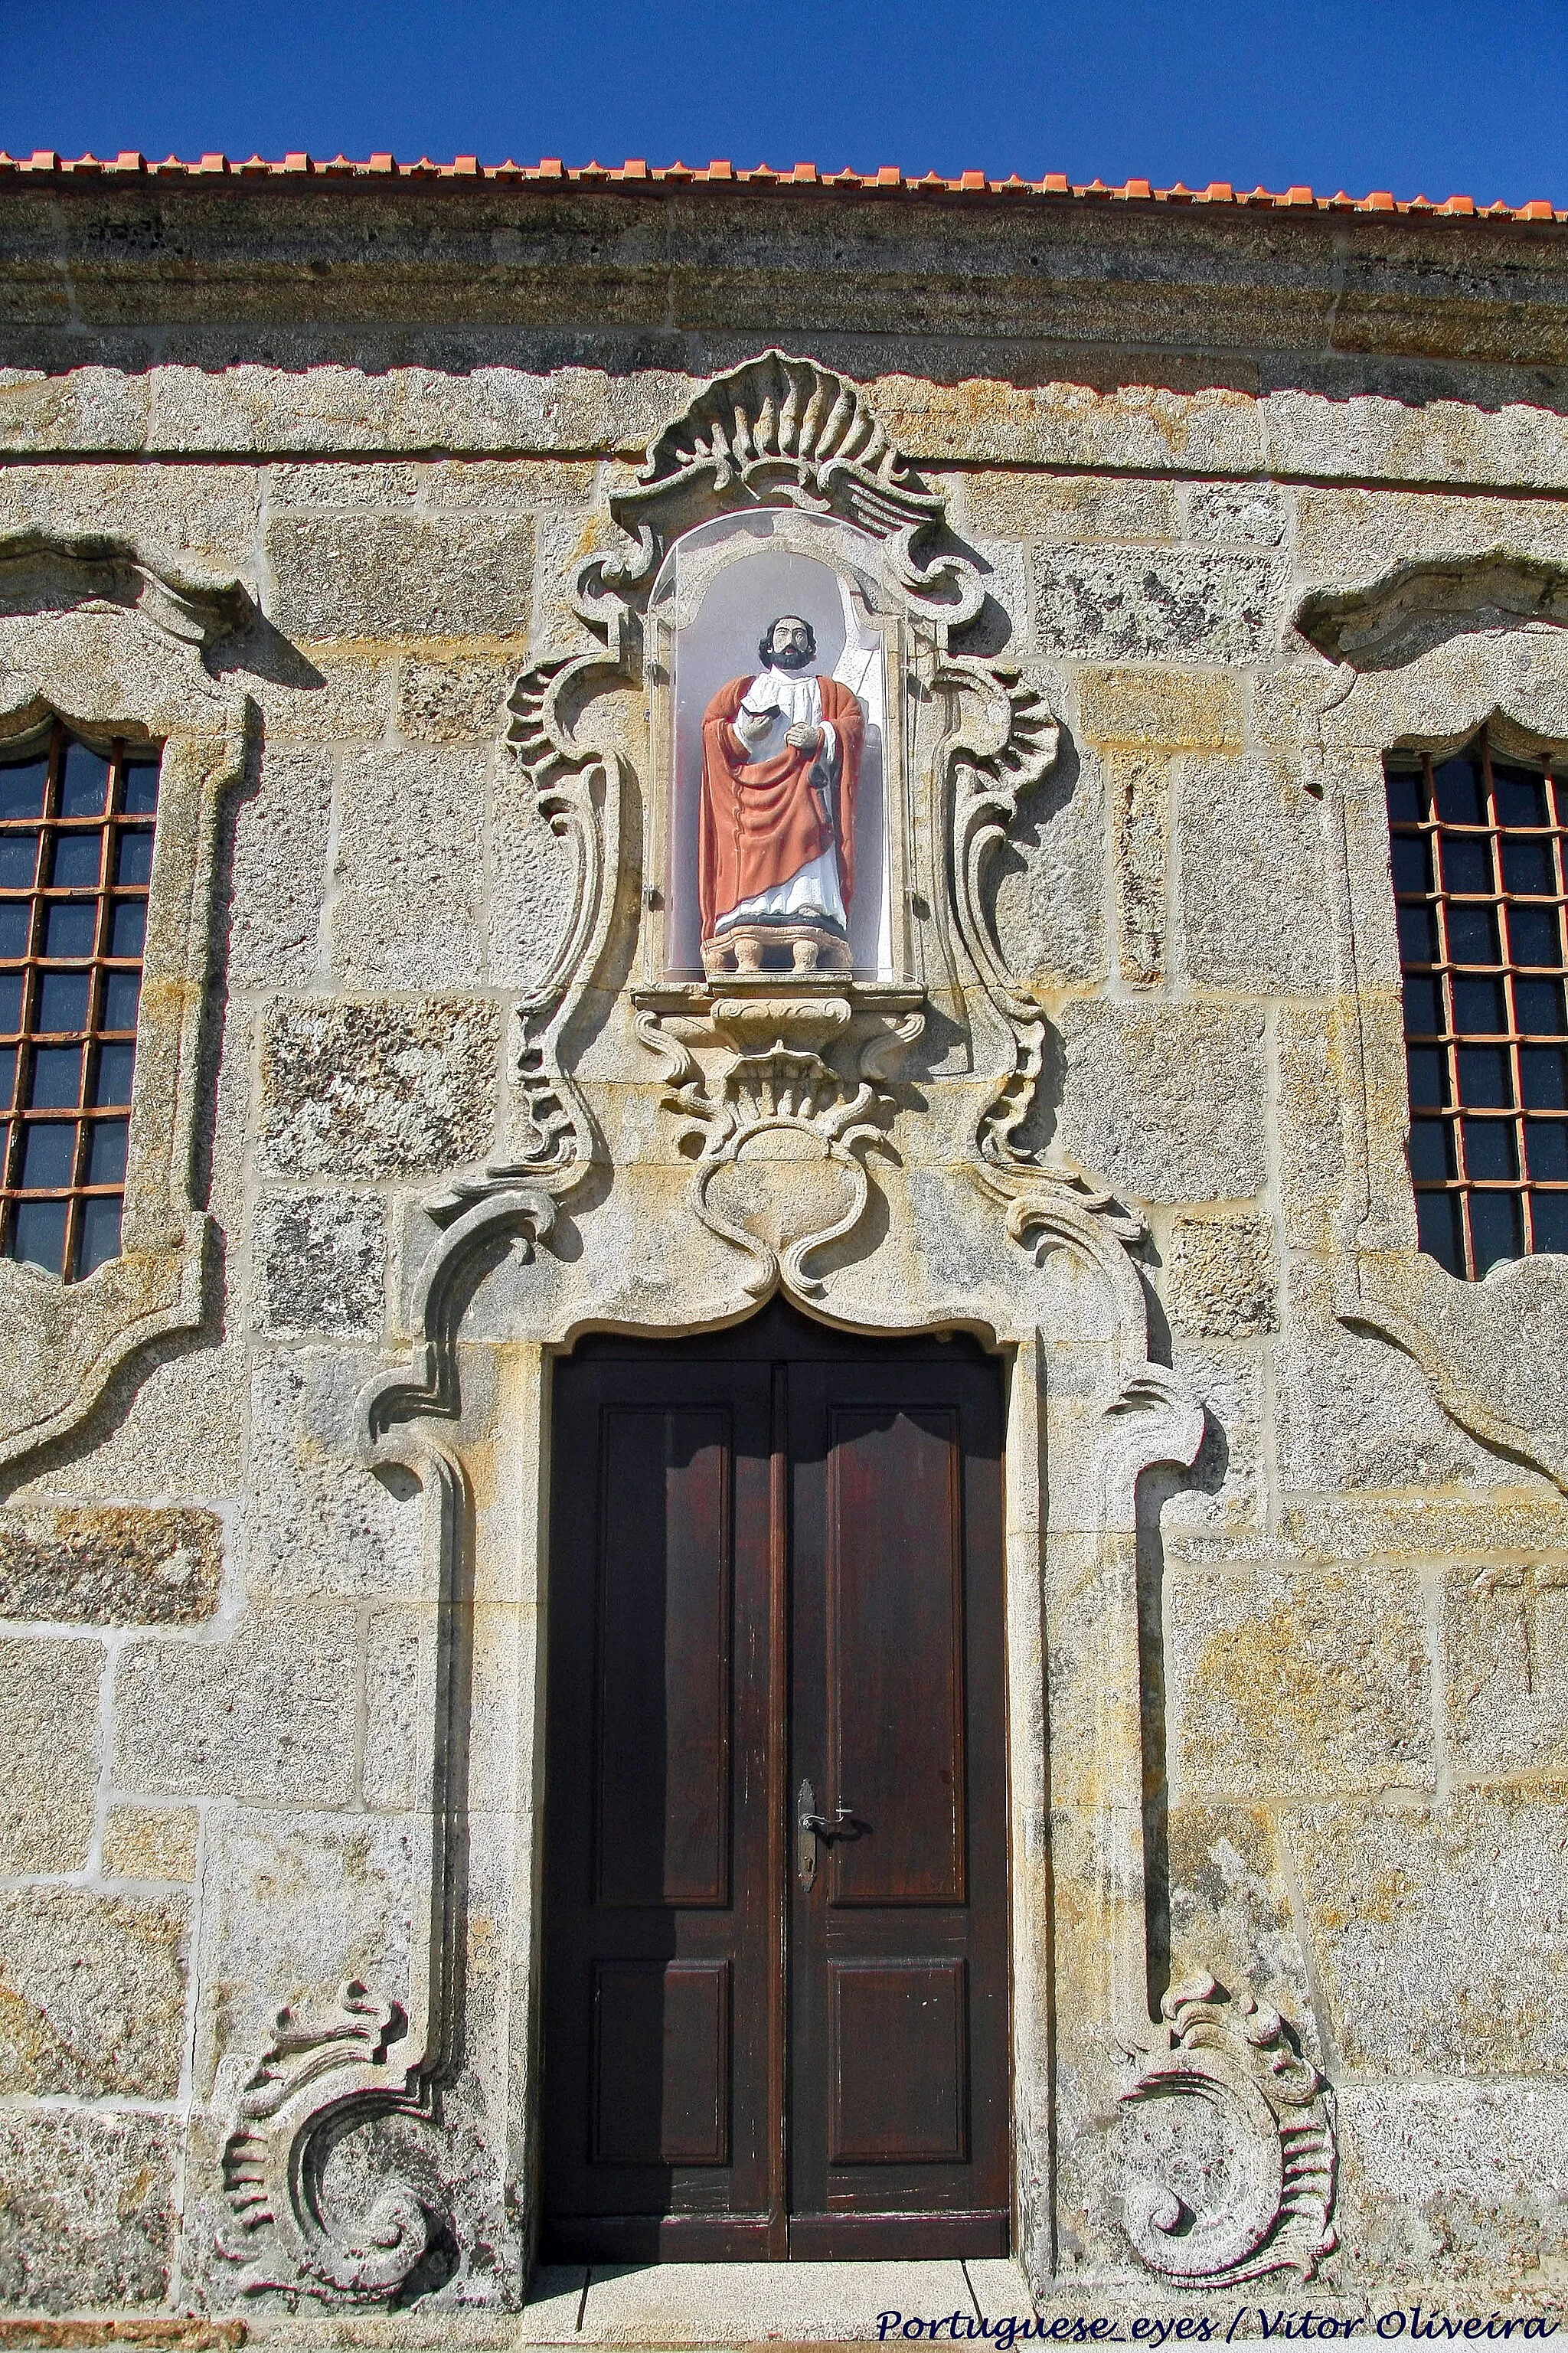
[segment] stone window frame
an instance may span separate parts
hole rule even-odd
[[[121,1254],[73,1282],[8,1258],[0,1260],[0,1463],[9,1463],[70,1432],[91,1409],[119,1366],[147,1342],[199,1328],[207,1313],[213,1223],[199,1197],[197,1154],[207,1001],[219,958],[216,885],[225,797],[246,774],[254,707],[215,678],[203,657],[254,610],[239,582],[196,575],[127,537],[29,531],[0,534],[0,580],[6,592],[0,625],[0,751],[21,750],[55,720],[90,744],[115,739],[159,757],[160,774],[129,1130]]]
[[[1422,1366],[1444,1411],[1500,1456],[1534,1466],[1568,1493],[1568,1407],[1552,1370],[1568,1348],[1568,1259],[1541,1254],[1499,1261],[1480,1282],[1458,1278],[1420,1248],[1407,1144],[1410,1111],[1384,770],[1386,757],[1423,753],[1440,762],[1484,733],[1508,756],[1535,765],[1568,759],[1568,567],[1497,546],[1483,552],[1403,558],[1368,585],[1312,592],[1295,609],[1294,627],[1334,668],[1302,670],[1297,682],[1301,783],[1329,802],[1338,847],[1335,925],[1339,990],[1329,1062],[1338,1071],[1343,1177],[1330,1269],[1334,1311],[1342,1323],[1394,1341]]]

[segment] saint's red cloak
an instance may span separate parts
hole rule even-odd
[[[754,765],[731,723],[753,679],[732,679],[714,695],[704,712],[702,731],[703,754],[699,835],[700,902],[702,940],[711,939],[718,921],[738,904],[783,883],[833,845],[836,838],[809,780],[816,755],[790,747]],[[822,717],[836,729],[839,754],[837,789],[839,881],[846,913],[851,905],[854,883],[854,821],[864,730],[862,708],[851,690],[834,679],[819,679]]]

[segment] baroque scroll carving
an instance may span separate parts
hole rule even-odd
[[[1161,2003],[1163,2031],[1152,2051],[1136,2051],[1141,2072],[1119,2097],[1127,2105],[1198,2100],[1215,2111],[1226,2142],[1215,2202],[1198,2212],[1166,2182],[1134,2174],[1122,2193],[1127,2236],[1145,2264],[1175,2280],[1208,2286],[1228,2286],[1291,2267],[1307,2281],[1339,2242],[1331,2221],[1337,2161],[1331,2094],[1320,2074],[1297,2052],[1278,2012],[1247,1994],[1232,2000],[1206,1975],[1169,1991]]]

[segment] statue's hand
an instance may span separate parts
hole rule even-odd
[[[790,727],[784,739],[788,745],[802,752],[814,754],[820,749],[823,742],[823,732],[819,726],[809,723],[802,723]]]
[[[752,712],[742,710],[737,713],[732,723],[744,743],[749,746],[765,735],[773,723],[773,714],[769,711]]]

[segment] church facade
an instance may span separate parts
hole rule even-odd
[[[757,172],[0,162],[0,2308],[167,2342],[504,2343],[551,2265],[1006,2259],[1043,2314],[1229,2324],[1246,2307],[1530,2316],[1561,2306],[1568,2191],[1568,245],[1552,211]]]

